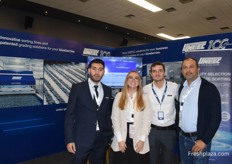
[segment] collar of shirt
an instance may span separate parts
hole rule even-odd
[[[128,92],[127,94],[129,98],[129,100],[135,101],[134,100],[136,96],[137,92],[133,93],[133,94],[131,98]]]
[[[164,78],[164,82],[162,87],[160,88],[157,87],[154,83],[155,82],[151,82],[153,83],[153,89],[157,90],[161,90],[161,91],[165,89],[166,85],[166,80]]]
[[[101,87],[101,83],[100,82],[97,84],[93,82],[90,78],[88,78],[88,82],[91,88],[94,88],[95,85],[98,85],[98,87]]]
[[[201,83],[201,79],[199,75],[190,85],[191,86],[188,86],[187,81],[186,79],[183,85],[185,87],[191,87],[191,88],[198,84],[200,81]]]
[[[153,88],[157,95],[160,100],[161,100],[164,93],[165,88],[167,84],[165,79],[163,85],[161,88],[158,88],[154,83],[153,81]]]
[[[89,77],[88,80],[88,81],[90,89],[91,95],[95,96],[94,95],[95,90],[94,86],[97,85],[98,85],[98,91],[100,91],[102,90],[102,86],[100,81],[98,84],[97,84],[93,82]],[[99,93],[100,93],[101,92],[99,92]]]
[[[129,96],[129,92],[127,95],[128,95],[128,100],[127,107],[129,110],[133,110],[134,111],[136,105],[135,102],[135,98],[137,93],[135,93],[137,92],[133,93],[132,98]]]

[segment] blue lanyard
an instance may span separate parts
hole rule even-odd
[[[152,84],[152,90],[156,98],[160,105],[160,107],[163,102],[164,98],[166,94],[167,88],[167,82],[166,80],[166,84],[165,88],[161,101],[159,99],[153,87],[153,81]]]

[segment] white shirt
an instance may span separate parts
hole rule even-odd
[[[127,123],[131,123],[133,122],[134,124],[135,113],[137,112],[138,115],[138,113],[143,114],[141,113],[145,111],[138,112],[139,111],[135,111],[136,109],[136,103],[134,103],[137,93],[136,92],[132,95],[132,99],[129,95],[129,93],[127,93],[128,103],[126,104],[126,108],[123,110],[119,109],[118,105],[119,101],[118,95],[122,96],[120,91],[117,95],[117,100],[115,100],[114,104],[118,104],[116,105],[117,106],[113,105],[113,111],[117,110],[123,113],[126,112],[126,119]],[[120,132],[120,131],[118,132],[114,132],[118,142],[124,141],[123,140],[123,136]],[[143,134],[140,134],[139,139],[139,140],[144,141],[146,140],[147,135]],[[115,113],[114,111],[111,116],[114,117],[114,115],[113,113]],[[134,115],[132,118],[132,114]],[[149,110],[147,109],[146,109],[144,110]],[[129,129],[126,130],[129,131]]]
[[[134,112],[136,103],[135,105],[134,102],[136,96],[136,92],[132,95],[132,99],[129,95],[128,93],[128,101],[126,109],[127,115],[127,122],[133,123],[134,121]]]
[[[144,85],[143,92],[147,94],[153,113],[152,124],[155,124],[153,125],[164,127],[172,125],[175,123],[175,117],[176,113],[175,106],[175,99],[179,98],[178,97],[178,88],[179,88],[178,84],[177,84],[173,82],[167,81],[167,90],[164,98],[162,103],[160,104],[157,100],[155,95],[152,89],[152,83],[153,83],[153,88],[155,91],[160,101],[161,102],[164,92],[166,84],[166,79],[162,88],[159,88],[155,86],[153,82],[149,84],[145,86]],[[164,113],[164,118],[163,120],[159,120],[158,117],[158,112],[161,111]]]
[[[180,105],[181,103],[183,104],[181,108],[180,106],[179,119],[179,127],[185,132],[195,132],[197,131],[197,127],[198,109],[198,103],[199,91],[201,83],[201,78],[199,77],[191,83],[189,87],[186,80],[183,85],[184,86],[181,92],[180,97]]]
[[[98,106],[100,106],[101,103],[103,99],[104,94],[102,86],[100,82],[97,84],[95,84],[90,78],[88,79],[89,87],[93,100],[95,96],[96,101]],[[97,95],[99,95],[97,99],[94,86],[97,85],[98,85],[98,88],[97,89],[99,94]],[[100,130],[98,123],[98,120],[96,123],[96,129],[97,131]],[[98,110],[97,108],[96,110]]]
[[[143,150],[138,153],[142,154],[146,153],[150,150],[148,136],[150,131],[151,117],[151,110],[149,106],[148,99],[146,94],[143,94],[144,101],[145,105],[145,109],[143,111],[135,110],[134,111],[134,129],[133,142],[134,150],[136,145],[136,144],[139,140],[144,141],[144,145]],[[120,100],[122,93],[123,92],[119,92],[115,97],[113,105],[111,118],[113,123],[114,135],[113,140],[111,146],[114,151],[120,151],[119,148],[118,142],[122,141],[126,141],[127,136],[128,132],[127,123],[127,109],[121,110],[118,105],[119,105]]]
[[[103,99],[104,94],[103,90],[102,85],[100,82],[97,84],[95,84],[90,78],[88,79],[89,87],[93,100],[95,96],[98,105],[99,107]],[[98,85],[98,88],[97,89],[99,94],[97,95],[99,95],[97,99],[96,97],[95,94],[95,90],[94,86],[97,85]]]

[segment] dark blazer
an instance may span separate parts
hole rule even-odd
[[[89,87],[88,80],[77,84],[73,84],[69,97],[67,108],[65,115],[65,143],[75,142],[76,143],[83,146],[89,146],[93,144],[95,138],[96,130],[96,122],[97,120],[100,128],[101,135],[106,143],[110,143],[111,139],[113,135],[112,128],[111,114],[112,110],[111,88],[103,84],[102,85],[104,93],[104,97],[98,110],[97,109],[97,104],[93,99]]]
[[[201,140],[206,144],[210,142],[214,136],[216,132],[219,127],[221,120],[221,100],[219,92],[215,85],[206,80],[202,78],[202,80],[199,92],[198,104],[198,108],[197,129],[197,140]],[[179,117],[179,108],[178,108],[176,117],[177,121],[177,125],[178,127]],[[183,89],[183,85],[181,85],[179,89],[179,98],[180,96],[181,90]]]

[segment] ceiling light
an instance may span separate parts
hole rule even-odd
[[[190,36],[182,36],[184,37],[178,37],[174,39],[177,40],[178,40],[190,38]]]
[[[173,40],[177,40],[189,38],[191,37],[189,36],[177,37],[176,39],[175,37],[162,33],[161,33],[157,34],[157,35],[167,39]]]
[[[127,0],[129,1],[144,8],[153,12],[156,12],[162,10],[162,9],[144,0]]]
[[[157,34],[157,35],[167,39],[174,40],[175,38],[166,34],[162,33],[161,33]]]

